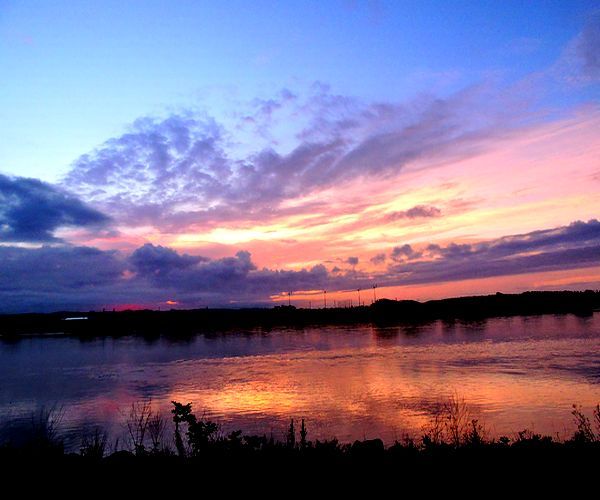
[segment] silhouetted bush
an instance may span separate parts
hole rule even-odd
[[[209,449],[213,445],[217,442],[219,427],[216,423],[211,421],[197,418],[192,412],[192,407],[191,403],[184,405],[177,402],[173,401],[173,420],[176,426],[176,440],[177,446],[180,456],[186,456],[188,451],[183,448],[180,430],[181,424],[187,424],[187,434],[188,448],[191,452],[191,456],[198,456]],[[235,434],[230,435],[236,439],[240,436]]]
[[[267,436],[245,435],[239,430],[224,434],[216,422],[195,416],[191,403],[184,404],[174,401],[172,411],[177,456],[165,444],[166,423],[161,416],[153,411],[150,402],[133,404],[125,418],[129,450],[118,450],[116,445],[108,452],[108,435],[98,428],[83,436],[78,454],[65,453],[59,430],[61,412],[42,410],[32,421],[32,434],[23,447],[8,443],[0,448],[0,471],[14,466],[29,467],[35,465],[69,467],[102,467],[106,470],[143,471],[148,474],[155,470],[159,475],[169,470],[186,478],[186,472],[203,471],[202,480],[208,483],[214,473],[228,472],[232,478],[242,470],[260,474],[276,471],[286,474],[298,467],[310,470],[310,474],[334,470],[387,471],[393,475],[401,471],[409,478],[420,472],[424,474],[443,473],[455,479],[461,474],[468,482],[486,468],[512,467],[514,471],[531,470],[536,467],[546,470],[568,469],[580,474],[594,467],[600,457],[600,442],[595,427],[599,421],[600,407],[593,409],[593,420],[586,416],[580,407],[574,406],[572,413],[577,427],[573,437],[564,441],[527,430],[520,431],[512,438],[489,439],[484,429],[464,401],[455,396],[434,412],[420,439],[415,439],[407,435],[387,448],[381,439],[358,440],[350,444],[340,443],[337,439],[309,441],[306,422],[302,420],[300,426],[300,440],[296,439],[295,421],[291,420],[281,442]]]

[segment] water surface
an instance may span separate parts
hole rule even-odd
[[[408,433],[416,436],[442,402],[455,395],[463,398],[491,435],[511,434],[524,428],[564,437],[573,431],[570,409],[575,402],[589,411],[600,401],[600,312],[592,316],[556,315],[502,318],[473,322],[442,322],[381,328],[369,325],[260,330],[207,336],[201,334],[183,339],[130,337],[84,339],[64,336],[28,337],[10,342],[0,340],[0,425],[26,420],[42,407],[63,408],[62,429],[75,441],[78,429],[102,424],[115,436],[123,435],[124,416],[132,402],[151,399],[153,407],[169,417],[170,401],[192,402],[196,412],[218,421],[226,431],[240,428],[249,433],[271,434],[281,439],[291,418],[306,418],[310,439],[336,437],[343,441],[381,436],[388,444]]]

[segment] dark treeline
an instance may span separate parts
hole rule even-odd
[[[199,309],[158,311],[154,310],[86,312],[65,311],[45,314],[24,314],[0,315],[0,335],[6,336],[23,334],[62,333],[95,336],[138,334],[149,335],[155,334],[178,335],[243,328],[243,329],[335,324],[387,324],[444,319],[474,319],[498,316],[569,313],[588,315],[600,309],[600,291],[582,291],[528,292],[520,294],[500,294],[444,299],[425,302],[381,299],[368,306],[338,308],[297,308],[293,306],[279,306],[272,308],[219,309]],[[83,315],[87,319],[68,321],[64,318]]]
[[[10,314],[0,315],[0,335],[11,335],[45,333],[63,333],[89,335],[168,334],[173,335],[226,330],[236,328],[248,329],[260,327],[296,326],[364,323],[387,324],[444,319],[470,319],[500,316],[570,313],[588,315],[600,309],[600,291],[531,292],[454,298],[421,302],[410,300],[395,300],[381,299],[370,305],[357,307],[299,308],[292,306],[278,306],[271,308],[222,309],[198,309],[158,311],[153,310],[85,312],[64,311],[45,314]],[[68,321],[64,318],[85,316],[85,320]]]
[[[246,471],[255,482],[277,474],[293,477],[300,470],[309,470],[313,474],[327,475],[339,471],[384,471],[391,474],[390,479],[414,480],[418,474],[423,478],[438,479],[437,474],[452,472],[452,478],[465,486],[478,479],[476,475],[486,471],[495,475],[499,486],[506,480],[514,481],[520,477],[533,481],[539,481],[532,471],[564,474],[568,471],[584,478],[590,473],[595,478],[600,457],[600,405],[594,409],[591,419],[577,406],[573,406],[574,433],[566,439],[538,434],[526,429],[509,437],[489,438],[485,427],[472,417],[465,402],[453,397],[436,411],[417,438],[406,436],[387,447],[380,439],[357,440],[352,443],[342,443],[335,439],[313,440],[304,420],[291,420],[286,433],[279,439],[265,435],[245,435],[240,431],[224,433],[217,423],[195,415],[191,405],[174,402],[171,413],[172,428],[162,415],[153,411],[149,402],[133,404],[124,424],[126,438],[111,444],[106,433],[97,428],[82,434],[78,452],[66,452],[60,436],[60,422],[52,412],[42,412],[31,421],[31,429],[18,436],[19,445],[10,440],[0,445],[0,471],[58,468],[63,473],[83,469],[105,472],[126,471],[186,474],[185,477],[202,479],[202,487],[214,481],[215,474],[228,475],[230,480],[235,480],[241,471]],[[519,477],[501,477],[496,474],[508,468]],[[299,476],[300,484],[312,478]]]

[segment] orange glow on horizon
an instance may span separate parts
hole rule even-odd
[[[361,304],[370,305],[374,299],[409,300],[424,301],[463,296],[493,294],[497,292],[508,293],[518,293],[533,289],[540,290],[561,290],[572,285],[579,289],[581,284],[600,283],[600,266],[588,268],[504,276],[418,285],[390,286],[377,286],[374,295],[372,287],[361,288],[360,294]],[[285,304],[290,300],[292,305],[300,307],[308,307],[310,301],[312,308],[323,308],[325,298],[322,290],[311,291],[293,291],[292,295],[288,297],[288,292],[283,291],[270,297],[274,303]],[[355,289],[342,291],[328,290],[326,294],[327,307],[350,307],[358,305],[359,291]]]

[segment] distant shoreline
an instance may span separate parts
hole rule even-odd
[[[500,294],[452,298],[422,302],[407,300],[400,301],[381,299],[368,306],[312,309],[281,306],[270,308],[171,310],[165,311],[148,310],[108,312],[65,311],[49,313],[0,314],[0,337],[17,337],[27,335],[77,335],[89,337],[131,335],[185,335],[242,329],[353,324],[397,324],[443,320],[480,320],[492,317],[549,314],[567,314],[590,315],[600,309],[600,291],[581,291],[561,291],[527,292],[519,294]]]

